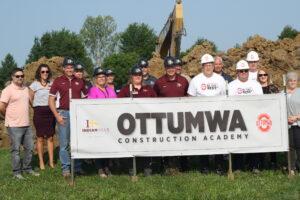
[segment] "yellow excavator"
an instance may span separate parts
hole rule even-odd
[[[180,0],[176,0],[176,2],[175,6],[173,10],[169,16],[166,23],[165,24],[158,37],[158,38],[156,46],[156,54],[159,54],[161,58],[163,58],[167,56],[167,55],[179,57],[180,51],[181,39],[183,35],[186,35],[186,32],[184,28],[183,19],[183,8],[182,1]]]

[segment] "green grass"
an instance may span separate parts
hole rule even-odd
[[[240,199],[244,200],[253,199],[272,199],[284,200],[282,199],[296,200],[300,200],[300,176],[297,176],[292,179],[288,179],[287,175],[279,171],[265,171],[258,175],[243,172],[235,175],[235,180],[231,181],[227,179],[227,176],[219,176],[214,174],[204,175],[197,172],[190,172],[175,176],[164,176],[156,175],[145,178],[140,175],[138,182],[132,182],[130,178],[126,175],[114,176],[104,180],[99,178],[95,173],[82,177],[77,177],[75,187],[69,186],[66,181],[62,178],[60,170],[58,165],[55,170],[47,169],[42,172],[40,177],[36,177],[26,176],[26,180],[16,180],[12,178],[10,159],[10,155],[8,150],[0,150],[0,200],[13,199],[48,199],[78,199],[128,199],[132,200],[137,199],[141,200],[148,199],[216,199],[220,200],[227,199]]]

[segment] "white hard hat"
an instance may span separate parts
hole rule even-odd
[[[201,64],[210,63],[214,62],[214,58],[209,54],[204,54],[201,58]]]
[[[236,70],[242,70],[249,69],[249,65],[248,64],[245,60],[240,60],[236,65]]]
[[[250,51],[247,55],[246,61],[247,59],[248,62],[252,62],[259,61],[259,57],[257,52],[253,51]]]

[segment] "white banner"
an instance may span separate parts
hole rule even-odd
[[[175,98],[140,98],[104,99],[90,100],[86,99],[78,100],[72,100],[71,105],[71,152],[72,158],[108,158],[142,156],[167,156],[220,154],[262,152],[276,152],[288,150],[288,133],[286,107],[286,99],[284,93],[275,95],[220,97],[197,97]]]

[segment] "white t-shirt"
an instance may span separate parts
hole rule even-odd
[[[33,107],[40,106],[48,106],[48,100],[50,88],[52,84],[52,82],[49,83],[45,86],[47,87],[42,86],[40,82],[36,81],[35,81],[28,87],[34,92]]]
[[[250,72],[249,70],[249,76],[248,80],[253,80],[257,81],[257,77],[258,71],[254,72]]]
[[[235,80],[229,83],[228,88],[228,92],[230,96],[243,95],[262,95],[263,93],[262,87],[261,86],[257,81],[253,80],[249,80],[245,82],[242,82],[238,79]]]
[[[192,79],[189,85],[188,92],[189,95],[194,96],[212,96],[225,95],[226,93],[226,83],[223,77],[215,73],[210,77],[206,77],[203,73],[200,73]]]

